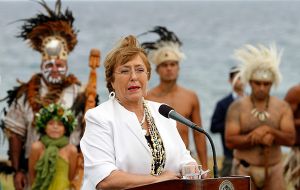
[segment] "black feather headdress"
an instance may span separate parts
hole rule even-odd
[[[176,61],[180,62],[182,58],[186,57],[185,56],[180,49],[182,45],[182,43],[179,39],[175,34],[174,32],[170,31],[165,27],[161,26],[155,26],[154,29],[144,33],[143,33],[138,36],[144,35],[150,33],[154,33],[158,34],[160,38],[157,40],[153,42],[145,42],[140,45],[146,50],[149,60],[153,63],[158,65],[163,62],[169,60]]]
[[[67,8],[64,13],[61,10],[61,1],[57,0],[55,5],[55,9],[51,10],[44,0],[42,0],[37,2],[45,9],[47,14],[39,13],[34,17],[27,19],[23,19],[20,21],[24,21],[20,34],[17,37],[23,38],[25,40],[29,40],[32,48],[42,53],[45,53],[43,49],[43,40],[47,37],[51,36],[55,36],[59,38],[64,40],[64,43],[67,43],[64,48],[67,53],[71,52],[77,44],[77,35],[78,31],[73,28],[74,16],[73,18],[72,12]]]

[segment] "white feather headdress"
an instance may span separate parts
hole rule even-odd
[[[278,52],[277,47],[273,44],[268,48],[260,44],[256,47],[248,44],[242,48],[235,50],[234,54],[234,58],[242,63],[239,67],[240,69],[240,75],[242,83],[247,84],[251,79],[271,81],[273,82],[275,86],[278,86],[282,78],[279,69],[280,60],[281,60],[282,51]]]
[[[146,51],[148,55],[149,61],[157,65],[161,64],[162,62],[171,60],[180,62],[185,57],[184,53],[180,50],[180,48],[182,44],[181,42],[175,34],[171,31],[167,30],[167,27],[157,26],[154,29],[148,32],[141,34],[142,35],[152,32],[157,33],[160,37],[160,39],[154,42],[145,42],[140,45],[146,50]]]

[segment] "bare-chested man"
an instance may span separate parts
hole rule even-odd
[[[300,84],[296,84],[298,85],[293,86],[288,92],[285,98],[285,99],[290,105],[292,109],[294,116],[294,121],[296,132],[296,141],[285,161],[285,165],[284,170],[286,181],[288,182],[288,186],[292,189],[300,190],[300,137]]]
[[[155,32],[160,35],[161,39],[151,44],[150,46],[156,46],[156,49],[148,46],[150,45],[147,43],[141,44],[144,48],[149,50],[148,55],[150,61],[156,65],[156,71],[160,78],[160,84],[152,89],[148,92],[147,99],[167,104],[174,108],[178,113],[189,119],[193,122],[199,126],[201,126],[200,108],[200,104],[196,93],[192,91],[182,87],[177,84],[177,80],[179,73],[179,63],[184,55],[180,49],[181,43],[175,34],[163,27],[155,27],[155,29],[149,32]],[[195,144],[199,159],[201,163],[204,170],[208,169],[207,160],[206,140],[204,135],[198,132],[193,131],[194,139]],[[180,134],[183,140],[187,147],[189,147],[189,128],[177,122],[177,127]]]
[[[280,78],[279,66],[280,58],[274,45],[269,48],[260,45],[256,47],[249,45],[235,51],[235,58],[243,63],[240,65],[241,73],[241,79],[244,84],[249,83],[251,88],[251,94],[235,102],[230,106],[227,114],[225,134],[226,144],[228,147],[234,149],[233,174],[238,175],[250,175],[253,183],[251,189],[275,190],[282,190],[286,188],[283,177],[282,156],[280,148],[281,145],[291,146],[295,140],[295,132],[292,111],[287,103],[275,97],[270,95],[270,91],[273,84],[278,85]]]

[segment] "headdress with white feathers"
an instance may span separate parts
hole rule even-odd
[[[278,51],[274,43],[268,48],[260,44],[256,47],[248,44],[242,48],[235,50],[234,54],[234,58],[242,63],[239,67],[240,69],[240,75],[242,83],[246,84],[253,79],[261,81],[269,81],[273,82],[275,86],[278,86],[282,78],[279,69],[280,60],[281,60],[282,51],[278,52]]]
[[[153,28],[155,29],[149,31],[142,34],[140,35],[143,35],[151,32],[156,33],[160,36],[160,37],[161,38],[154,42],[145,42],[140,45],[145,49],[147,54],[148,54],[149,61],[157,65],[161,64],[162,62],[171,60],[180,62],[185,56],[181,50],[180,49],[182,43],[179,39],[175,34],[174,32],[170,31],[165,27],[161,26],[157,26]]]

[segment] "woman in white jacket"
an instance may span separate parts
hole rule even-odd
[[[122,189],[155,182],[171,179],[177,179],[181,178],[180,172],[183,165],[193,163],[197,165],[196,161],[191,157],[189,152],[186,148],[176,128],[176,122],[168,119],[159,114],[158,109],[160,105],[159,103],[143,100],[146,93],[148,81],[150,79],[151,71],[150,64],[145,53],[138,43],[135,37],[130,35],[122,40],[119,45],[108,54],[105,61],[105,70],[107,86],[110,93],[110,99],[97,107],[89,110],[85,115],[86,125],[85,132],[80,143],[81,149],[84,156],[84,171],[85,175],[84,180],[83,189]]]

